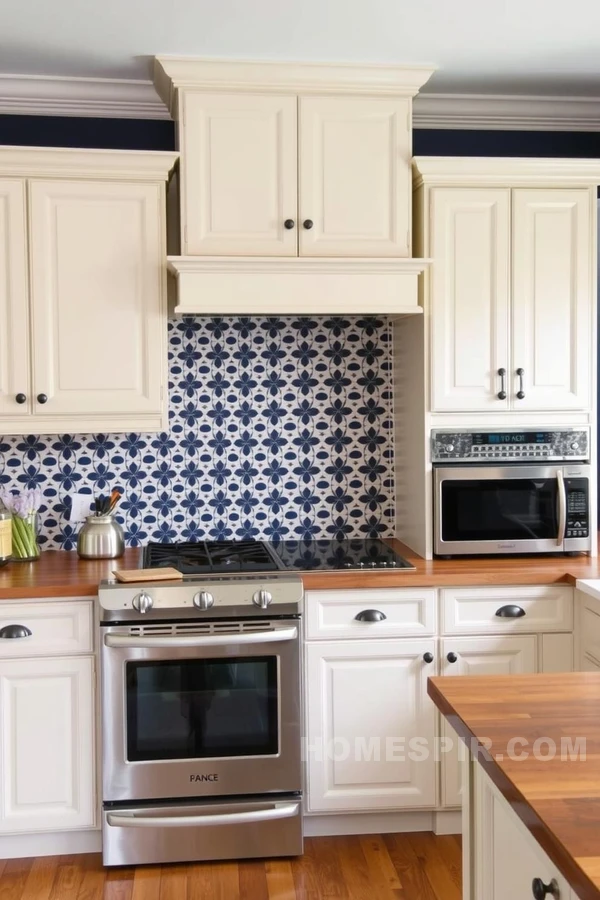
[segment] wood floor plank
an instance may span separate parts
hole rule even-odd
[[[59,858],[55,857],[42,857],[34,859],[23,889],[23,896],[30,900],[49,900],[58,871]]]
[[[132,893],[132,900],[159,900],[162,871],[161,866],[140,866],[135,869],[134,879]],[[188,894],[189,892],[189,883],[188,885]]]
[[[19,900],[24,896],[23,891],[33,863],[33,859],[14,859],[6,861],[0,882],[0,900]]]
[[[428,832],[409,835],[408,839],[434,892],[436,900],[461,900],[461,894],[460,885],[457,885],[439,853],[438,846],[439,838]]]
[[[438,900],[435,895],[422,867],[410,844],[407,834],[386,834],[383,838],[391,860],[398,873],[402,888],[399,896],[404,900]]]
[[[220,862],[216,863],[208,864],[211,870],[212,878],[212,889],[211,900],[240,900],[239,873],[238,862]]]
[[[357,836],[347,836],[337,838],[339,856],[344,883],[349,896],[353,900],[373,900],[374,888],[371,882],[371,874],[361,846],[361,838]]]
[[[372,884],[377,888],[377,896],[396,898],[401,897],[402,884],[398,873],[390,857],[385,843],[380,835],[369,835],[360,838],[360,843],[371,877]]]
[[[135,870],[132,866],[131,868],[111,868],[107,870],[103,900],[131,900],[133,889]]]
[[[159,900],[187,900],[188,886],[188,868],[187,864],[176,864],[174,865],[166,865],[161,867],[160,881]],[[144,896],[143,900],[147,900]]]
[[[239,863],[239,888],[241,898],[252,898],[252,900],[269,900],[268,889],[264,861],[261,860],[257,861],[243,861]]]
[[[297,897],[291,862],[285,859],[280,860],[270,860],[266,861],[265,865],[268,893],[269,900],[296,900]],[[197,900],[190,896],[189,900]]]
[[[338,837],[321,837],[314,841],[311,846],[313,864],[320,897],[335,900],[351,900],[343,875],[342,865],[338,851]]]
[[[105,875],[106,871],[103,866],[101,854],[88,854],[84,866],[84,873],[77,896],[77,900],[102,900],[104,893]],[[28,896],[27,900],[31,900]]]

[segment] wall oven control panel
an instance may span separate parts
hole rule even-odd
[[[564,428],[528,430],[505,429],[474,431],[450,431],[436,430],[432,431],[432,462],[503,463],[511,462],[540,464],[545,461],[585,461],[589,459],[589,427],[582,426],[575,428]]]

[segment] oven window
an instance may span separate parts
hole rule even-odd
[[[557,479],[531,479],[474,480],[442,481],[442,541],[514,541],[518,540],[555,539],[558,534],[557,505]]]
[[[126,667],[127,733],[127,757],[129,761],[163,760],[264,755],[272,755],[278,753],[278,674],[277,657],[242,658],[209,659],[155,662],[128,662]]]

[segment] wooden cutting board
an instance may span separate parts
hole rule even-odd
[[[113,574],[119,582],[127,583],[170,580],[179,580],[183,578],[182,573],[176,569],[171,567],[144,568],[129,570],[114,570]]]

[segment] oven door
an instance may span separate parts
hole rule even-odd
[[[569,483],[587,485],[589,480],[589,466],[473,466],[441,467],[435,469],[435,553],[439,555],[538,553],[551,553],[589,549],[589,538],[566,538]]]
[[[300,620],[268,622],[247,621],[236,625],[240,631],[232,633],[232,623],[120,625],[102,628],[103,790],[104,801],[140,800],[301,791]]]

